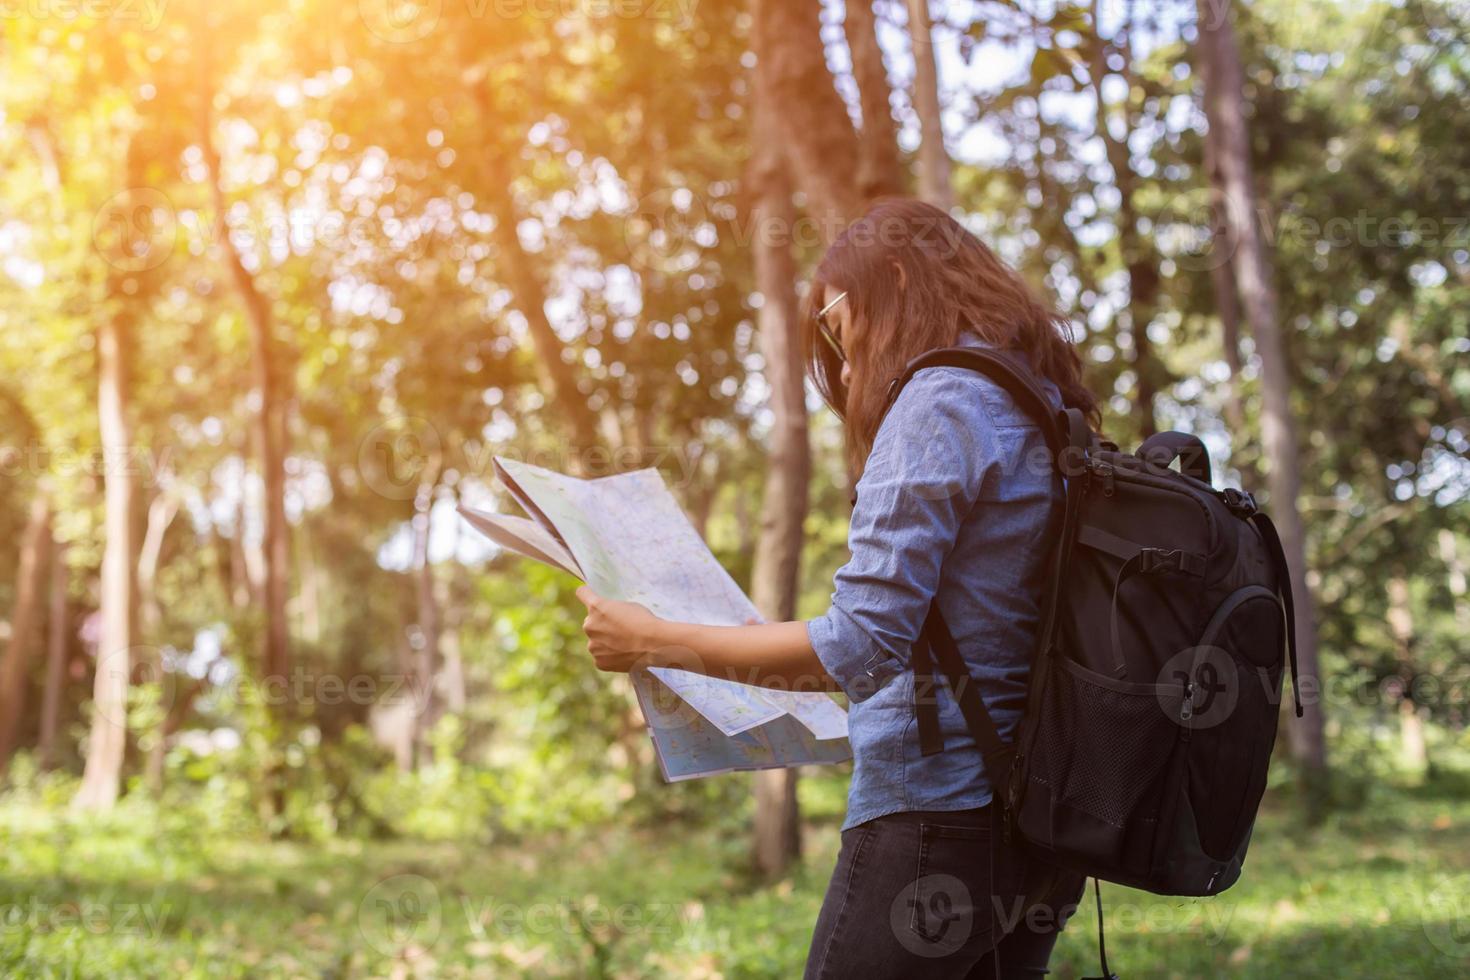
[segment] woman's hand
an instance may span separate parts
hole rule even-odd
[[[659,640],[661,628],[668,624],[640,604],[610,599],[598,595],[588,585],[577,588],[576,595],[587,607],[587,615],[582,625],[589,642],[588,648],[599,670],[627,673],[635,666],[648,665],[654,652],[662,645]]]
[[[761,624],[755,619],[742,626],[713,626],[671,622],[657,616],[640,604],[604,598],[584,584],[575,594],[588,608],[583,625],[591,655],[600,670],[626,673],[639,665],[680,669],[713,677],[789,690],[840,689],[815,654],[804,621]]]

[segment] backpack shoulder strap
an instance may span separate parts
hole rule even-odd
[[[1047,655],[1054,633],[1061,576],[1070,556],[1081,484],[1079,467],[1095,437],[1078,408],[1054,409],[1031,373],[1005,355],[991,349],[954,347],[931,350],[909,362],[902,374],[890,383],[884,410],[890,409],[904,387],[919,371],[932,367],[949,366],[975,371],[998,383],[1040,427],[1053,458],[1067,481],[1060,539],[1052,551],[1038,634],[1038,658]],[[932,601],[924,627],[913,648],[912,663],[915,673],[914,703],[923,756],[944,751],[937,715],[935,666],[944,677],[985,760],[993,791],[1002,799],[1015,749],[1002,741],[940,613],[937,598]]]

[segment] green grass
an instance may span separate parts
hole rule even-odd
[[[0,976],[145,977],[590,976],[757,977],[798,975],[838,840],[831,787],[815,780],[807,802],[820,821],[809,829],[807,860],[788,882],[759,888],[745,875],[745,836],[709,828],[623,829],[489,845],[348,841],[314,844],[214,839],[188,816],[130,803],[105,820],[82,821],[34,804],[0,804]],[[1263,815],[1242,883],[1214,900],[1165,899],[1105,886],[1112,966],[1126,977],[1325,977],[1452,976],[1470,973],[1470,800],[1402,794],[1308,832],[1274,805]],[[1054,960],[1054,975],[1073,978],[1098,972],[1090,902],[1064,937]]]

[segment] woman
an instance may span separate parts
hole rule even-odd
[[[850,467],[859,475],[849,533],[850,559],[837,573],[830,611],[812,621],[719,627],[661,621],[639,605],[608,600],[583,587],[589,648],[600,669],[626,671],[636,664],[666,664],[768,685],[841,689],[850,699],[850,736],[855,765],[837,865],[815,928],[806,977],[1042,976],[1057,935],[1081,893],[1082,878],[1033,865],[992,832],[992,784],[956,703],[942,684],[937,694],[944,752],[926,756],[920,751],[908,654],[935,599],[1003,739],[1012,739],[1021,713],[1038,622],[1046,551],[1060,523],[1061,488],[1040,430],[1002,388],[978,373],[942,366],[918,371],[888,408],[888,389],[910,360],[931,349],[964,345],[999,349],[1027,365],[1056,408],[1068,403],[1096,418],[1096,402],[1081,382],[1081,362],[1058,317],[1038,302],[1017,274],[945,212],[915,200],[889,198],[848,227],[822,259],[808,294],[811,326],[804,340],[809,374],[826,401],[844,418]]]

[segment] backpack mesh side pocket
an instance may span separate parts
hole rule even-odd
[[[1184,693],[1182,685],[1128,683],[1105,677],[1060,656],[1047,680],[1025,771],[1026,783],[1017,822],[1024,837],[1053,851],[1064,861],[1069,853],[1084,856],[1095,867],[1099,860],[1110,862],[1122,878],[1147,875],[1160,821],[1168,804],[1180,754],[1178,720]]]

